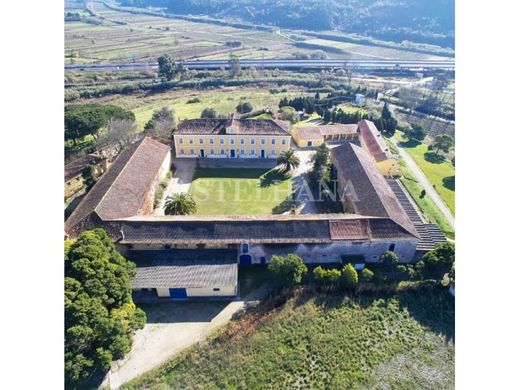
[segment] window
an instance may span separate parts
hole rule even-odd
[[[388,250],[393,252],[395,249],[395,244],[390,244],[389,249]]]
[[[245,143],[245,139],[243,138],[240,139],[240,144],[244,145]]]
[[[262,138],[261,140],[261,144],[264,145],[265,143],[265,139]]]
[[[213,288],[213,291],[220,291],[220,288]]]
[[[242,253],[248,253],[249,249],[249,245],[247,243],[243,243],[241,246],[241,249]]]
[[[273,157],[276,153],[276,151],[275,150],[271,150],[271,152],[270,152]]]
[[[199,141],[200,144],[204,144],[204,139],[202,138],[200,138]]]
[[[179,144],[183,144],[183,138],[179,138]]]
[[[210,149],[210,155],[214,155],[215,153],[215,149],[211,148],[213,149]]]
[[[236,141],[232,138],[230,138],[230,144],[232,144],[232,146],[235,142],[233,141]]]
[[[255,155],[255,150],[253,149],[250,150],[250,155],[253,156]]]
[[[221,149],[220,152],[221,155],[225,155],[225,150],[223,149]]]
[[[245,150],[243,149],[241,149],[240,152],[241,155],[245,155]]]
[[[276,144],[276,139],[274,138],[271,139],[271,144],[274,145]]]
[[[164,249],[171,249],[171,245],[167,244],[165,246],[164,244]]]
[[[285,145],[286,144],[286,140],[284,139],[282,139],[282,145]]]
[[[194,155],[195,153],[194,154],[194,149],[190,149],[190,155]]]
[[[189,141],[190,144],[193,144],[194,140],[193,142],[193,138],[190,138]]]
[[[251,138],[251,145],[254,145],[255,143],[255,139],[253,138]]]
[[[220,138],[220,144],[224,144],[224,138]]]
[[[210,144],[214,144],[214,139],[212,138],[209,139],[210,143]]]
[[[180,153],[181,155],[185,155],[185,149],[181,148],[183,149],[180,149]]]

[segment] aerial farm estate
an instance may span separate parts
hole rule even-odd
[[[121,152],[68,218],[65,224],[65,234],[72,238],[88,228],[103,227],[124,256],[136,262],[137,272],[131,282],[135,295],[151,299],[222,296],[231,297],[239,295],[238,265],[267,264],[273,255],[293,253],[301,257],[305,263],[352,263],[359,270],[367,263],[378,262],[381,254],[387,251],[395,252],[402,263],[414,262],[437,244],[446,240],[437,225],[424,222],[399,182],[388,175],[387,167],[394,159],[382,136],[371,121],[362,120],[357,124],[292,127],[289,121],[241,119],[235,113],[225,119],[196,119],[182,121],[173,133],[171,146],[147,136],[143,137]],[[333,201],[337,207],[323,209],[306,184],[306,163],[289,178],[275,169],[277,156],[292,148],[302,160],[311,159],[317,146],[328,143],[335,185]],[[198,212],[192,215],[165,215],[154,203],[157,187],[168,180],[166,193],[206,191],[197,201],[199,210],[209,210],[207,214]],[[263,202],[274,202],[278,207],[262,208]],[[291,207],[282,207],[289,198]]]

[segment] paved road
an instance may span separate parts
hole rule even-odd
[[[410,155],[406,151],[405,149],[401,147],[396,143],[392,141],[398,149],[401,156],[405,162],[411,170],[419,183],[430,197],[442,213],[446,218],[450,225],[455,229],[455,219],[451,212],[435,189],[433,187],[423,172]]]
[[[256,304],[267,295],[272,287],[269,283],[253,291],[241,300],[228,303],[224,301],[189,302],[174,302],[160,303],[144,307],[147,314],[147,322],[144,328],[135,333],[131,352],[122,360],[115,362],[100,387],[110,387],[110,389],[117,389],[125,383],[162,364],[179,352],[204,340],[214,332],[229,322],[234,315],[241,310]]]
[[[455,63],[453,59],[439,60],[411,60],[343,59],[308,60],[266,59],[243,59],[240,62],[242,68],[271,68],[300,69],[304,68],[313,69],[353,67],[357,69],[394,69],[398,68],[405,69],[454,69]],[[65,65],[65,71],[69,72],[100,71],[146,71],[157,68],[157,62],[152,63],[112,63],[90,64],[75,64]],[[179,62],[189,69],[214,69],[229,68],[229,60],[187,60]]]

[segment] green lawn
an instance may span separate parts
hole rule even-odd
[[[285,303],[279,296],[252,309],[207,342],[196,346],[175,357],[162,366],[124,385],[123,389],[203,389],[280,389],[297,388],[320,389],[454,389],[454,299],[444,290],[422,290],[417,293],[403,292],[388,296],[379,295],[351,297],[342,294],[326,295],[311,291],[297,294]]]
[[[455,170],[451,163],[447,161],[439,163],[427,161],[425,158],[425,154],[428,150],[426,144],[411,144],[403,142],[401,144],[419,166],[433,185],[446,204],[453,213],[455,213]],[[396,133],[395,138],[398,141],[403,141],[401,134]]]
[[[280,213],[280,211],[284,211],[282,206],[285,199],[291,194],[292,184],[289,175],[285,175],[274,169],[270,170],[262,169],[203,169],[196,171],[189,192],[194,198],[197,204],[197,214],[207,215],[230,214],[243,215],[247,214],[251,215]]]
[[[429,221],[438,225],[447,237],[454,239],[455,237],[455,232],[454,230],[435,204],[428,195],[421,197],[420,195],[423,189],[423,188],[416,180],[414,175],[401,158],[400,157],[399,163],[402,176],[401,177],[401,181],[412,198],[422,211],[424,215]]]

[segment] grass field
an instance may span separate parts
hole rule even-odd
[[[251,310],[241,318],[230,323],[226,329],[206,343],[195,347],[177,356],[162,366],[123,386],[128,389],[202,388],[209,389],[280,389],[285,388],[337,389],[454,389],[454,299],[445,291],[404,292],[389,296],[361,296],[354,298],[342,294],[325,295],[314,292],[298,293],[284,304],[279,296]]]
[[[399,160],[401,175],[401,181],[412,198],[422,211],[424,215],[429,221],[438,225],[447,237],[454,239],[455,237],[455,232],[454,230],[435,204],[428,195],[421,197],[420,195],[423,188],[416,180],[414,175],[402,159]]]
[[[291,194],[292,184],[289,175],[282,174],[276,170],[254,169],[203,169],[196,171],[189,192],[197,202],[197,214],[208,215],[228,214],[247,215],[276,214],[284,200]]]
[[[405,142],[401,142],[401,146],[407,149],[406,150],[425,174],[430,182],[432,183],[437,191],[451,211],[455,214],[455,168],[447,161],[439,163],[427,161],[425,154],[428,150],[426,144],[410,144]],[[398,141],[404,141],[401,135],[396,133],[395,138]]]

